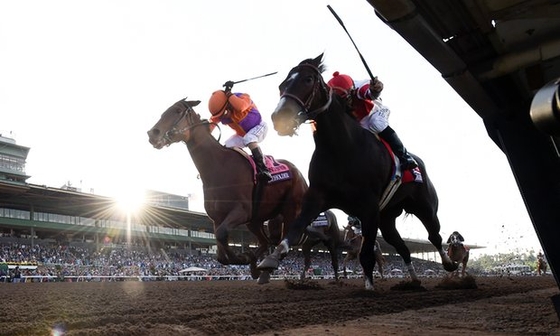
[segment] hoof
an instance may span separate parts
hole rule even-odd
[[[373,291],[374,289],[374,287],[373,282],[368,279],[365,279],[365,290],[369,291]]]
[[[257,282],[259,285],[262,284],[268,284],[270,281],[270,272],[266,271],[262,271],[259,277]]]
[[[252,279],[258,279],[260,276],[261,271],[257,269],[257,268],[256,264],[251,264],[250,269]]]
[[[274,270],[278,268],[279,264],[279,260],[275,257],[271,255],[270,255],[266,257],[258,264],[257,269],[262,270]]]

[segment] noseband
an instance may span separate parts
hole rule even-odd
[[[281,94],[281,98],[287,97],[293,99],[301,106],[302,110],[298,114],[298,118],[302,121],[315,119],[320,114],[328,109],[332,101],[332,89],[326,85],[324,81],[319,79],[321,75],[320,70],[315,66],[311,64],[302,64],[293,68],[291,72],[296,71],[302,68],[310,68],[315,72],[316,76],[314,79],[315,82],[310,94],[305,99],[305,101],[296,95],[291,93],[284,92]],[[310,111],[311,106],[320,92],[324,92],[328,99],[325,104],[316,109]]]

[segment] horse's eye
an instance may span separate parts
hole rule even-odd
[[[314,77],[312,76],[306,76],[305,79],[305,83],[308,85],[310,85],[314,83]]]

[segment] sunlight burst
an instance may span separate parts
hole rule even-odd
[[[129,214],[133,214],[137,212],[142,209],[146,202],[146,194],[145,190],[141,190],[137,188],[129,187],[122,187],[118,192],[115,198],[118,207]]]

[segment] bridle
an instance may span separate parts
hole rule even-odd
[[[177,118],[168,131],[166,131],[162,138],[166,141],[168,147],[173,142],[172,137],[177,134],[183,133],[190,130],[202,125],[214,125],[219,129],[218,143],[221,137],[221,129],[217,123],[211,122],[205,119],[199,122],[195,122],[193,117],[196,113],[192,107],[185,101],[186,98],[180,101],[181,105],[185,107],[184,110],[180,108],[180,116]],[[186,118],[187,120],[188,126],[178,129],[179,122]]]
[[[292,93],[287,93],[285,89],[281,94],[280,98],[287,97],[296,101],[300,106],[302,110],[298,114],[298,120],[302,123],[303,121],[315,119],[318,115],[328,109],[332,101],[332,90],[324,81],[320,79],[321,71],[315,65],[304,63],[293,68],[290,72],[291,73],[302,68],[311,68],[315,73],[313,89],[312,89],[310,94],[305,98],[305,100]],[[310,109],[316,97],[321,92],[325,92],[329,99],[320,107],[310,111]],[[280,86],[281,86],[286,82],[284,81]]]

